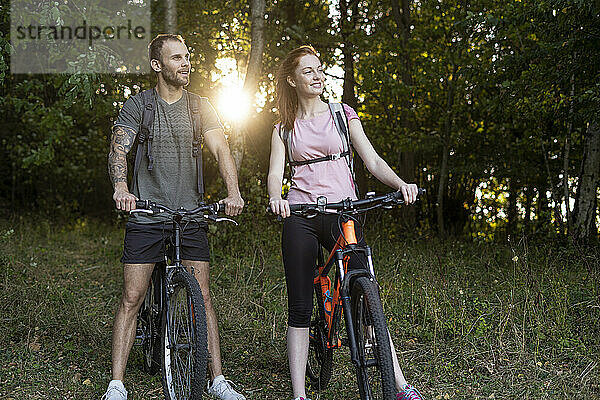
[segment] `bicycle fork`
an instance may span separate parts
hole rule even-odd
[[[367,259],[368,269],[352,270],[345,273],[343,264],[344,250],[337,250],[335,256],[341,280],[340,292],[344,315],[350,350],[351,362],[358,368],[366,367],[366,360],[362,360],[359,355],[359,351],[354,330],[355,321],[353,319],[350,298],[350,283],[355,279],[363,276],[374,280],[374,272],[372,258],[371,248],[367,246],[364,251]]]

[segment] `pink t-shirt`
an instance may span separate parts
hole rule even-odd
[[[328,203],[338,202],[347,198],[357,200],[354,184],[346,156],[337,160],[325,161],[294,167],[294,173],[287,199],[290,204],[309,203],[315,203],[318,196],[326,196]],[[330,112],[326,111],[310,119],[296,119],[294,123],[294,129],[291,133],[291,148],[292,156],[295,161],[309,160],[333,154],[341,153],[343,151],[342,142]],[[359,119],[356,111],[344,103],[343,107],[348,120]],[[275,127],[279,129],[279,124]]]

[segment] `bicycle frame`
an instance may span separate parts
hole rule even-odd
[[[355,277],[364,276],[375,280],[371,248],[367,246],[359,245],[355,233],[354,221],[346,217],[342,224],[342,231],[328,257],[327,261],[323,263],[323,253],[319,250],[318,257],[318,273],[314,280],[314,284],[321,288],[321,298],[325,301],[320,305],[324,308],[327,327],[326,343],[329,348],[339,348],[342,344],[338,336],[342,310],[343,310],[352,361],[356,366],[360,366],[360,359],[353,328],[354,321],[351,312],[349,291],[351,282]],[[350,253],[365,253],[368,269],[359,269],[348,271],[348,262]],[[336,267],[333,291],[331,293],[331,282],[328,274],[335,263]],[[327,311],[326,304],[326,291],[330,291],[331,303],[331,310]]]
[[[158,308],[158,315],[156,321],[156,326],[160,329],[162,318],[166,318],[167,324],[169,320],[169,311],[166,305],[168,303],[169,289],[172,277],[175,271],[180,268],[186,268],[182,265],[181,258],[181,229],[179,225],[183,216],[175,215],[172,221],[173,229],[173,233],[164,239],[165,245],[164,260],[156,263],[153,272],[158,274],[157,284],[154,288],[154,295],[155,303]],[[136,345],[141,345],[144,340],[151,340],[154,338],[148,338],[144,336],[136,336],[135,341]],[[171,262],[169,264],[169,253],[173,254]],[[172,246],[172,251],[169,251],[169,246]],[[193,276],[193,266],[191,272]],[[171,243],[167,242],[172,239]]]

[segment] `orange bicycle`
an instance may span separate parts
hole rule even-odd
[[[338,214],[342,232],[326,260],[324,260],[323,251],[319,251],[314,281],[313,314],[310,326],[309,341],[309,357],[306,371],[311,386],[317,390],[326,388],[332,375],[333,359],[333,350],[347,344],[350,349],[351,361],[355,367],[360,396],[362,400],[383,399],[395,399],[396,389],[389,334],[379,294],[379,287],[375,277],[371,250],[369,246],[360,244],[355,232],[355,224],[357,220],[354,216],[379,207],[390,208],[404,203],[400,191],[379,196],[369,193],[366,199],[353,201],[348,199],[338,203],[327,204],[326,197],[319,197],[316,204],[300,204],[290,205],[290,209],[294,214],[309,217],[319,214]],[[348,270],[348,261],[351,254],[362,254],[366,262],[365,268]],[[340,334],[342,312],[344,317],[347,338],[342,338]],[[332,283],[329,273],[335,265],[335,276]],[[423,189],[419,189],[419,194],[425,193]]]

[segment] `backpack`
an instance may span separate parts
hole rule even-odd
[[[349,132],[348,120],[342,103],[329,103],[329,108],[337,130],[342,142],[342,152],[308,160],[296,161],[292,158],[291,141],[291,136],[292,130],[284,129],[280,123],[279,134],[285,146],[288,162],[290,169],[291,176],[293,179],[294,171],[294,167],[304,165],[328,161],[333,161],[345,156],[353,180],[356,193],[358,197],[358,187],[356,182],[353,164],[353,150]]]
[[[143,115],[136,139],[138,141],[133,174],[133,191],[137,186],[137,179],[139,169],[143,155],[143,146],[147,145],[148,170],[152,171],[154,159],[152,153],[152,146],[153,134],[152,127],[154,120],[155,111],[157,107],[156,91],[152,88],[141,92]],[[192,145],[192,156],[196,159],[197,179],[197,190],[201,197],[204,193],[202,165],[202,152],[203,138],[199,113],[200,113],[201,96],[187,91],[187,108],[190,119],[192,123],[193,138]]]

